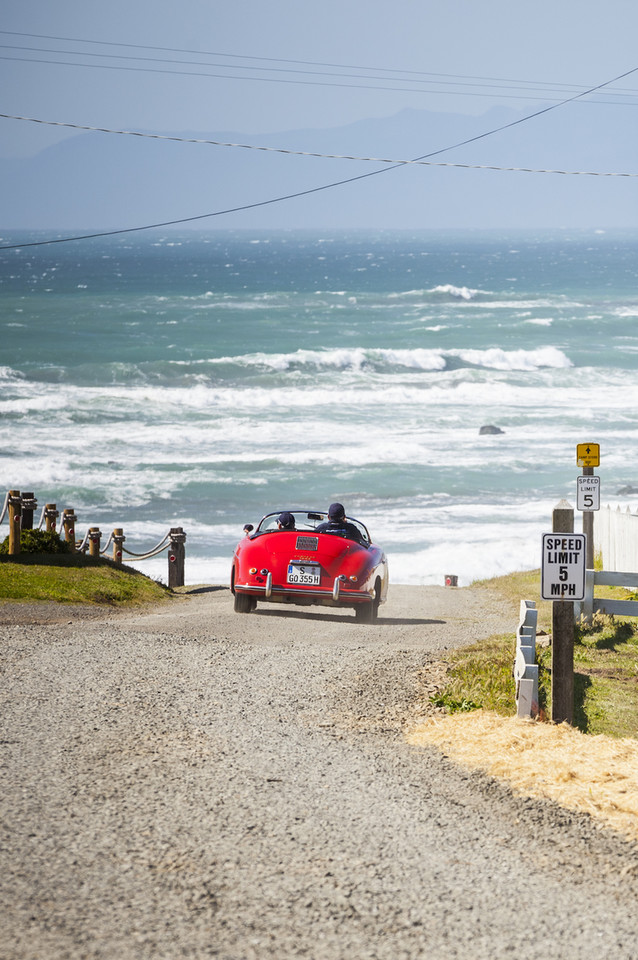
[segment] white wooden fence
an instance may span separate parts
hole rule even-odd
[[[638,573],[624,572],[614,571],[616,572],[586,570],[585,597],[583,601],[574,602],[574,614],[576,621],[582,616],[587,622],[591,622],[593,614],[597,612],[624,617],[638,617],[638,601],[630,600],[619,600],[594,597],[595,585],[620,586],[634,591],[638,590]]]
[[[601,556],[603,570],[586,570],[585,597],[583,601],[574,603],[575,618],[584,617],[589,623],[594,613],[599,612],[621,616],[638,616],[638,602],[634,601],[595,598],[594,593],[595,585],[622,586],[634,590],[638,590],[638,572],[630,572],[638,570],[638,513],[632,513],[629,507],[624,508],[607,505],[594,514],[594,551]]]
[[[602,508],[594,514],[594,547],[595,553],[602,553],[602,566],[605,571],[638,571],[638,513],[631,513],[629,506],[623,510],[620,506],[612,507],[608,505]]]

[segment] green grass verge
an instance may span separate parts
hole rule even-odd
[[[92,559],[80,554],[71,555],[26,554],[15,557],[0,556],[0,600],[23,601],[52,601],[66,603],[106,604],[116,606],[129,605],[133,606],[165,601],[172,593],[165,587],[132,568],[120,566],[106,559]]]
[[[574,726],[588,734],[604,734],[620,737],[638,737],[638,620],[596,615],[591,626],[577,625],[575,633],[574,658]],[[513,625],[512,635],[493,637],[453,652],[449,660],[448,683],[431,701],[451,712],[481,708],[510,716],[515,713],[515,687],[512,672],[515,650],[515,632],[521,599],[536,600],[538,612],[538,631],[551,632],[551,602],[540,601],[540,570],[519,573],[474,583],[512,605]],[[537,661],[539,665],[539,705],[547,717],[551,716],[551,647],[544,648],[537,643]],[[596,590],[597,596],[632,597],[624,588],[601,588]]]

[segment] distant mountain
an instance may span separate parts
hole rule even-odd
[[[0,230],[41,228],[57,230],[114,229],[190,217],[270,200],[385,169],[383,173],[304,196],[195,222],[204,228],[323,228],[636,227],[638,183],[631,179],[418,166],[389,170],[381,164],[294,156],[234,148],[180,143],[88,132],[71,137],[27,160],[0,160]],[[638,173],[638,130],[629,106],[574,103],[433,157],[431,161],[584,171]],[[522,113],[499,107],[477,117],[409,109],[387,118],[363,120],[341,128],[294,130],[269,135],[216,131],[170,134],[310,152],[407,159],[430,154],[518,120]]]

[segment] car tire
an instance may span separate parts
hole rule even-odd
[[[235,593],[234,600],[234,611],[237,613],[248,613],[255,609],[256,605],[254,598],[248,595],[239,593]]]
[[[358,622],[367,623],[373,623],[377,620],[378,610],[381,600],[381,583],[378,578],[375,584],[375,595],[373,600],[369,603],[362,604],[355,607],[355,617]]]
[[[369,624],[373,623],[376,619],[377,605],[375,601],[361,603],[355,607],[355,618],[357,622]]]

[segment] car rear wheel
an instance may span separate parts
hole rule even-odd
[[[234,611],[238,613],[249,613],[256,607],[256,603],[253,597],[245,594],[235,593],[234,600]]]
[[[355,617],[358,622],[367,623],[372,623],[376,621],[378,613],[378,608],[380,603],[381,587],[380,581],[377,579],[375,586],[375,594],[374,598],[371,602],[358,605],[355,609]]]
[[[372,623],[374,618],[374,602],[359,603],[355,608],[355,618],[357,622],[366,623]]]
[[[376,621],[378,609],[378,602],[375,600],[370,602],[360,604],[355,609],[355,617],[358,622],[371,624]]]

